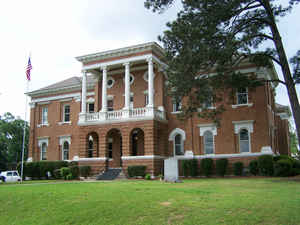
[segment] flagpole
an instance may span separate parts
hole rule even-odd
[[[25,115],[23,131],[23,135],[22,152],[21,169],[21,182],[23,182],[23,170],[24,158],[25,144],[26,130],[26,126],[27,112],[28,98],[26,94],[25,95],[25,99],[26,97],[25,103],[26,101],[25,106]],[[29,86],[29,80],[27,80],[26,89],[26,93],[28,92]]]
[[[30,52],[28,63],[26,69],[26,81],[27,79],[26,85],[25,102],[25,116],[24,120],[23,135],[22,151],[21,168],[21,182],[23,182],[24,159],[25,143],[26,132],[26,128],[27,120],[26,122],[27,117],[27,113],[28,97],[26,93],[28,93],[29,89],[30,73],[32,68],[30,58],[31,60],[31,54]]]

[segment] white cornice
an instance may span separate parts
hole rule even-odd
[[[164,54],[164,49],[155,42],[148,42],[150,43],[146,43],[117,49],[106,51],[90,54],[77,57],[75,58],[79,61],[84,63],[96,61],[114,57],[124,56],[129,54],[133,54],[144,51],[151,50],[158,54],[159,56],[163,56]]]

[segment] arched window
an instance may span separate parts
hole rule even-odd
[[[175,137],[174,141],[175,149],[175,155],[184,155],[183,147],[183,143],[182,136],[179,134],[178,133]]]
[[[213,154],[214,152],[214,137],[212,132],[210,131],[205,131],[204,136],[203,134],[204,142],[204,153],[207,154]]]
[[[46,156],[47,152],[47,144],[46,143],[42,143],[41,150],[41,160],[47,160],[47,154]]]
[[[239,143],[240,151],[241,153],[246,152],[250,152],[250,142],[249,133],[247,129],[241,129],[239,133]]]
[[[88,157],[91,158],[93,157],[93,141],[91,138],[88,142]]]
[[[68,160],[69,158],[69,144],[66,140],[63,145],[62,158],[64,160]]]

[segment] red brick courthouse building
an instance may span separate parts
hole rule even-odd
[[[153,42],[134,46],[76,57],[82,64],[82,77],[73,77],[41,89],[27,93],[31,98],[29,161],[50,160],[65,160],[78,161],[80,165],[90,165],[94,173],[98,173],[108,168],[121,168],[125,169],[130,165],[147,165],[148,172],[154,175],[160,174],[164,164],[164,159],[175,156],[179,159],[228,158],[230,162],[237,161],[242,161],[246,164],[254,158],[264,154],[289,154],[288,126],[289,108],[274,103],[275,83],[267,83],[251,92],[245,88],[238,91],[232,104],[226,104],[226,111],[222,114],[221,128],[213,123],[195,116],[182,122],[176,118],[181,109],[181,102],[175,102],[166,95],[164,87],[167,79],[161,68],[166,66],[163,59],[164,51],[158,44]],[[274,69],[258,69],[249,64],[245,64],[239,71],[246,74],[253,73],[263,79],[278,78]]]

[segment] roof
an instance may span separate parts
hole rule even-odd
[[[275,109],[277,114],[280,115],[285,116],[286,118],[291,116],[291,114],[290,107],[288,106],[283,105],[276,103],[275,104]]]
[[[58,82],[42,88],[26,93],[29,96],[34,97],[55,92],[63,92],[77,90],[81,90],[82,82],[82,77],[79,77],[75,76],[59,82]],[[92,75],[88,75],[87,78],[87,85],[89,86],[93,86],[95,82],[95,77]]]

